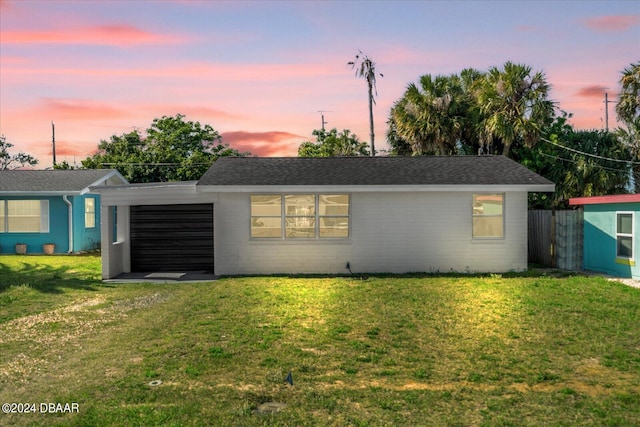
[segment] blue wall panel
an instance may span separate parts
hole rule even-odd
[[[7,197],[3,196],[0,200],[49,200],[49,232],[42,233],[8,232],[0,232],[0,253],[7,254],[13,254],[17,243],[27,243],[27,254],[43,254],[43,243],[55,243],[55,253],[67,253],[69,249],[69,230],[68,207],[61,196],[38,197],[34,196],[23,196]],[[85,195],[81,196],[69,196],[68,200],[73,204],[73,252],[94,250],[100,247],[100,201],[98,195]],[[96,214],[95,227],[89,228],[85,227],[85,207],[84,200],[89,197],[95,199],[95,206]]]
[[[620,277],[640,278],[640,237],[638,233],[640,229],[640,203],[618,203],[616,204],[596,204],[584,206],[584,242],[583,265],[585,270],[593,270]],[[633,258],[630,262],[616,257],[616,212],[630,212],[634,212],[634,226],[635,232],[633,240]]]

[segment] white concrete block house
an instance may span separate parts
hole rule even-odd
[[[527,192],[553,192],[554,184],[505,156],[431,157],[272,158],[238,157],[221,157],[199,181],[129,185],[101,189],[103,278],[114,278],[122,273],[204,271],[220,275],[321,273],[347,274],[347,263],[354,273],[459,272],[494,272],[521,271],[527,268]]]

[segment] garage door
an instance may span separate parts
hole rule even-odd
[[[131,255],[131,266],[133,272],[202,271],[213,272],[214,255],[213,226],[213,204],[182,204],[180,205],[165,205],[131,206],[130,213]]]

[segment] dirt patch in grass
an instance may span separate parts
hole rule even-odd
[[[617,392],[616,383],[620,386],[626,384],[623,380],[611,382],[606,386],[595,384],[591,381],[583,382],[573,380],[567,382],[543,383],[531,385],[523,383],[501,384],[482,384],[466,381],[443,383],[433,383],[417,382],[397,383],[385,381],[375,380],[371,381],[348,382],[338,381],[333,383],[317,384],[315,386],[327,389],[350,389],[354,390],[376,388],[398,391],[409,391],[414,390],[435,392],[468,390],[485,393],[497,391],[507,392],[514,391],[520,393],[551,393],[569,389],[592,397],[612,395]],[[640,394],[640,386],[630,386],[629,389]]]
[[[25,381],[33,375],[42,372],[45,366],[56,362],[56,354],[63,352],[65,347],[79,346],[78,342],[84,337],[89,336],[104,325],[124,318],[129,311],[149,308],[169,300],[169,295],[157,293],[119,300],[109,304],[105,296],[78,299],[69,304],[52,310],[15,319],[0,325],[0,344],[6,347],[21,348],[22,352],[4,355],[0,367],[0,382],[15,380]],[[27,354],[47,354],[46,358],[33,357]],[[107,376],[114,376],[116,372],[110,372]]]

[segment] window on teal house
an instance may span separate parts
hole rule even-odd
[[[85,228],[95,228],[96,220],[96,215],[95,198],[85,198]]]
[[[634,229],[633,224],[633,212],[618,212],[616,220],[616,256],[619,258],[633,259],[634,255],[633,250]]]
[[[0,232],[13,232],[17,233],[22,232],[49,233],[49,200],[5,200],[0,202],[0,223]]]

